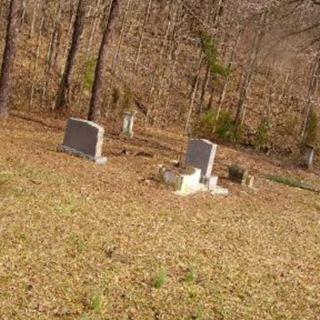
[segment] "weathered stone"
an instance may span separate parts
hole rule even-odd
[[[246,183],[247,186],[252,189],[254,188],[254,183],[255,179],[254,176],[248,175]]]
[[[304,159],[304,160],[303,164],[305,168],[310,169],[313,167],[313,163],[315,154],[315,149],[311,146],[307,146],[305,150]]]
[[[217,187],[218,183],[218,177],[216,176],[211,176],[210,178],[205,180],[204,183],[207,187],[209,191],[212,190],[213,190]]]
[[[246,183],[248,175],[248,171],[245,169],[237,165],[233,165],[229,167],[229,178],[230,180],[243,185],[246,185]]]
[[[70,118],[68,121],[65,135],[63,143],[59,148],[59,150],[70,154],[86,158],[99,164],[105,164],[108,158],[102,157],[102,149],[104,133],[104,129],[100,126],[93,122],[74,118]]]
[[[204,185],[200,184],[201,176],[201,170],[197,168],[189,168],[186,170],[181,170],[180,172],[175,168],[167,168],[162,166],[160,169],[160,176],[164,183],[172,186],[177,194],[182,195],[188,195],[199,191],[203,191]]]
[[[224,196],[228,196],[229,194],[229,190],[225,188],[221,187],[217,185],[217,186],[210,190],[211,194],[215,195]]]
[[[254,176],[250,175],[246,169],[241,167],[237,165],[233,165],[229,167],[229,179],[234,182],[238,183],[244,186],[246,186],[250,188],[253,188],[254,182]]]
[[[202,177],[206,179],[210,179],[212,173],[215,156],[216,155],[217,145],[210,142],[210,141],[202,139],[192,139],[189,141],[185,164],[201,169],[201,173]]]
[[[126,137],[131,138],[133,138],[134,133],[133,132],[133,127],[134,123],[135,113],[127,112],[124,114],[123,127],[123,133]]]

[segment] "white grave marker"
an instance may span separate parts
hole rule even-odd
[[[123,134],[129,138],[133,138],[134,133],[133,132],[133,127],[134,123],[135,113],[127,112],[124,114],[123,127]]]

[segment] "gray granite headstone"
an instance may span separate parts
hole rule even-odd
[[[70,118],[68,121],[64,139],[63,144],[59,148],[59,150],[67,153],[86,158],[99,164],[104,164],[107,162],[107,158],[102,156],[102,149],[104,133],[104,128],[100,126],[93,122],[75,118]]]
[[[202,177],[206,180],[210,179],[212,172],[215,157],[217,148],[217,145],[207,140],[201,139],[190,139],[186,156],[186,164],[197,168],[201,169]]]

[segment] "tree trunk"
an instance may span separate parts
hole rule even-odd
[[[116,23],[120,14],[120,9],[122,0],[112,0],[108,22],[106,27],[104,31],[99,53],[92,92],[88,117],[88,120],[93,121],[98,121],[101,115],[101,108],[103,97],[103,90],[105,82],[105,78],[107,59],[108,48],[113,36]]]
[[[243,124],[245,112],[245,104],[247,97],[251,84],[253,75],[255,71],[257,57],[260,47],[263,36],[263,31],[264,31],[267,13],[266,9],[261,15],[259,26],[257,31],[255,37],[250,57],[245,73],[244,81],[241,87],[239,97],[236,115],[235,120],[236,125],[239,126]]]
[[[224,102],[228,87],[230,81],[230,77],[231,71],[234,65],[235,59],[239,45],[244,29],[242,28],[239,29],[236,40],[232,50],[230,60],[228,66],[229,73],[228,74],[223,85],[223,87],[219,98],[217,112],[217,119],[219,118],[223,102]]]
[[[91,54],[92,46],[94,38],[99,21],[99,12],[101,5],[101,0],[98,0],[96,8],[94,11],[94,18],[92,23],[91,28],[90,34],[86,51],[86,62],[87,62]]]
[[[126,26],[127,18],[130,10],[131,0],[127,0],[127,4],[124,12],[120,30],[119,40],[118,43],[117,48],[114,55],[111,67],[111,70],[112,76],[115,76],[117,72],[117,67],[120,57],[121,49],[123,41],[125,28]],[[107,113],[110,108],[110,106],[112,98],[113,78],[112,77],[108,85],[109,89],[107,93],[106,91],[105,97],[107,97],[108,98],[102,100],[107,100],[107,105],[106,107]]]
[[[308,125],[308,123],[310,119],[311,111],[314,104],[319,83],[320,69],[320,54],[318,54],[313,65],[311,75],[309,82],[308,93],[307,101],[304,114],[305,113],[302,124],[300,134],[300,136],[303,143],[306,139],[306,133]]]
[[[21,4],[20,19],[20,24],[22,25],[25,21],[26,14],[27,8],[26,0],[22,0]]]
[[[164,91],[166,86],[166,82],[168,81],[168,76],[170,79],[170,74],[172,66],[175,62],[174,63],[174,59],[176,56],[175,52],[178,52],[179,42],[176,38],[177,30],[177,24],[180,17],[181,8],[182,6],[181,1],[176,1],[176,9],[173,14],[172,21],[173,21],[172,30],[170,31],[170,35],[169,37],[167,46],[168,50],[167,58],[163,60],[166,62],[159,77],[159,86],[158,93],[156,99],[158,102],[162,101],[162,97],[163,91]],[[168,75],[166,74],[169,73]]]
[[[192,89],[190,104],[189,109],[187,116],[185,128],[185,131],[188,133],[190,127],[193,110],[194,108],[194,104],[198,87],[199,80],[203,63],[203,55],[201,53],[200,57],[200,60],[199,65],[194,83],[194,85]]]
[[[221,18],[225,7],[227,2],[226,0],[218,0],[213,2],[213,7],[212,5],[213,10],[211,13],[209,10],[208,14],[207,21],[212,23],[213,33],[213,34],[215,38],[218,33],[222,33],[220,31]],[[215,77],[213,77],[215,76],[210,74],[210,67],[207,62],[206,72],[205,75],[205,79],[203,80],[203,84],[201,92],[199,111],[199,115],[203,112],[204,106],[204,100],[207,90],[210,78],[213,78],[210,80],[214,81]],[[212,108],[215,91],[215,88],[213,84],[213,86],[211,89],[209,101],[207,106],[207,110],[213,109]]]
[[[70,9],[69,12],[67,33],[66,37],[68,38],[71,37],[73,29],[75,19],[77,11],[76,4],[78,0],[70,0],[69,5]],[[64,53],[62,54],[63,58],[68,56],[67,55],[69,47],[68,42],[66,42],[64,48],[62,49]],[[63,74],[66,62],[65,60],[62,64],[61,62],[61,74]],[[61,4],[62,0],[60,0],[59,7],[61,7]],[[59,25],[60,23],[60,18],[59,18],[55,20],[58,21],[59,21]],[[59,11],[59,15],[60,15],[61,12]],[[58,15],[58,14],[56,15],[57,17]]]
[[[141,33],[140,35],[139,42],[136,54],[134,66],[134,71],[137,72],[137,68],[140,56],[142,45],[145,29],[149,19],[152,2],[152,0],[149,0],[146,10],[145,14],[145,18],[143,22]]]
[[[94,17],[92,23],[90,27],[90,30],[88,42],[86,46],[86,52],[85,61],[82,68],[83,68],[82,73],[86,73],[88,63],[92,58],[91,56],[94,39],[96,35],[96,31],[100,20],[100,8],[103,12],[102,6],[103,8],[106,6],[102,5],[102,1],[98,0],[96,4],[96,8],[93,12]],[[83,98],[84,80],[82,80],[80,85],[78,97],[75,104],[80,105],[83,100]]]
[[[163,38],[159,56],[158,61],[159,61],[155,67],[152,77],[151,82],[151,84],[147,100],[148,105],[148,109],[146,118],[146,122],[148,122],[152,113],[154,109],[154,105],[151,100],[155,89],[156,83],[155,83],[157,78],[159,69],[163,66],[163,56],[168,42],[168,38],[171,25],[172,21],[171,22],[172,15],[172,11],[174,6],[174,2],[175,1],[171,0],[169,10],[169,14],[167,19],[166,30]]]
[[[75,66],[76,58],[77,51],[79,50],[80,44],[85,22],[85,8],[86,0],[79,0],[78,5],[77,12],[74,24],[73,32],[72,41],[64,71],[60,84],[56,102],[55,109],[60,112],[69,108],[69,95],[70,83],[72,79],[73,71]]]
[[[55,45],[57,41],[57,36],[59,32],[58,29],[59,29],[61,25],[62,13],[62,7],[61,2],[58,2],[57,9],[53,26],[53,29],[48,47],[47,54],[47,59],[46,64],[44,69],[43,78],[44,83],[43,85],[40,104],[41,106],[42,107],[45,100],[47,100],[47,91],[50,83],[51,77],[48,75],[50,75],[53,63],[53,59],[54,55]]]
[[[38,73],[38,68],[40,53],[41,46],[42,30],[44,23],[45,19],[44,16],[42,16],[40,24],[38,37],[36,50],[35,51],[35,57],[34,64],[32,72],[33,72],[33,78],[31,88],[29,105],[29,109],[30,111],[33,105],[33,100],[35,91],[35,87]]]
[[[124,33],[127,21],[127,18],[129,14],[131,2],[131,0],[127,0],[127,4],[124,12],[122,21],[121,26],[119,39],[116,51],[114,56],[113,59],[111,68],[113,72],[116,72],[116,67],[119,60],[120,59],[121,49],[123,43]]]
[[[203,108],[204,100],[208,85],[210,77],[210,67],[207,63],[206,69],[205,78],[204,78],[202,86],[200,99],[199,114],[202,114],[203,110]]]
[[[132,17],[130,19],[129,25],[128,29],[127,34],[130,35],[132,31],[132,29],[135,25],[135,22],[139,21],[139,9],[142,2],[142,0],[138,0],[134,2],[133,1],[131,10],[133,11]]]
[[[164,111],[164,118],[167,119],[167,114],[169,107],[171,94],[173,87],[177,64],[178,64],[178,57],[180,53],[180,45],[178,41],[177,46],[177,47],[173,54],[174,54],[174,58],[172,68],[170,72],[170,77],[165,104]]]
[[[36,19],[37,12],[39,8],[40,1],[38,0],[36,0],[34,4],[32,15],[32,18],[30,27],[29,38],[32,38],[33,36],[35,27]]]
[[[0,78],[0,119],[8,116],[9,112],[9,108],[8,103],[12,84],[11,81],[11,73],[13,64],[15,59],[16,47],[16,43],[18,36],[19,32],[20,20],[20,12],[22,4],[20,0],[11,0],[10,4],[8,20],[7,31],[4,51],[1,71]]]

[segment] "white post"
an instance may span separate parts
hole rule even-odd
[[[315,152],[314,148],[311,146],[307,146],[305,151],[304,160],[304,165],[307,169],[311,169],[313,166],[313,164]]]
[[[133,132],[133,127],[134,123],[135,113],[127,112],[124,114],[123,127],[123,133],[126,137],[131,138],[133,138],[134,133]]]

